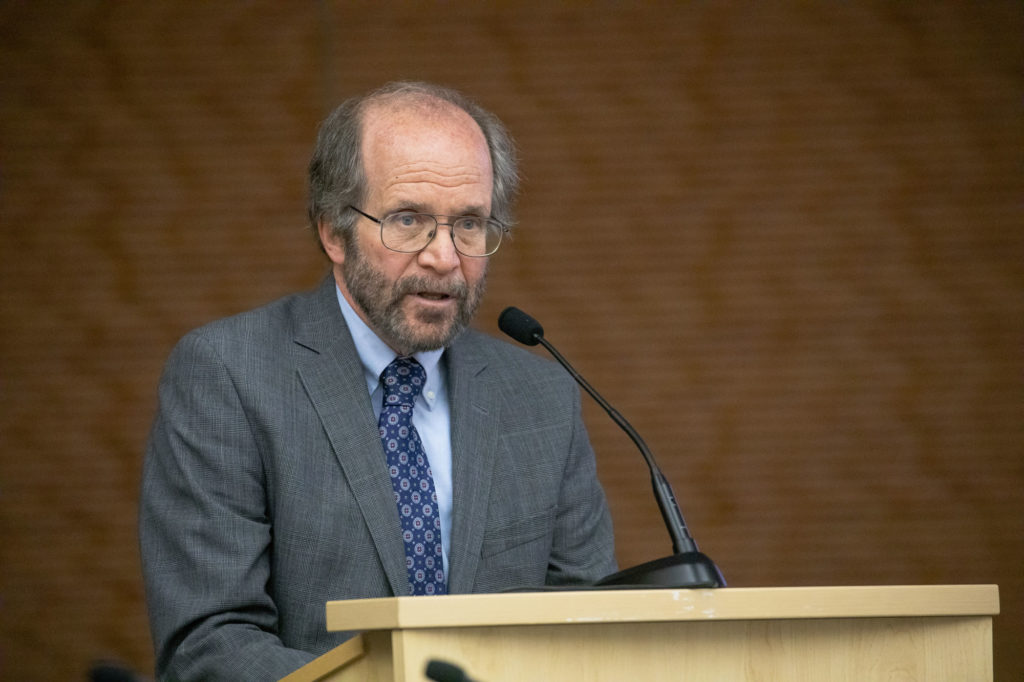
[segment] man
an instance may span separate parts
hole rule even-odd
[[[185,337],[171,355],[159,388],[160,404],[145,457],[139,531],[159,678],[276,680],[352,635],[326,632],[324,603],[336,599],[498,591],[511,588],[588,583],[615,571],[611,523],[580,412],[579,393],[567,373],[523,350],[466,328],[483,294],[487,263],[506,230],[517,185],[514,147],[499,120],[455,92],[423,83],[397,83],[340,106],[322,126],[310,168],[310,220],[332,269],[318,290],[199,328]]]

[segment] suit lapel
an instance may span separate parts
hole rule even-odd
[[[461,335],[448,351],[448,364],[452,427],[453,484],[452,537],[450,541],[449,593],[464,593],[472,590],[479,560],[495,459],[499,443],[498,425],[500,421],[500,388],[487,370],[487,361],[476,350],[473,333]]]
[[[384,462],[381,444],[360,361],[338,305],[333,277],[328,276],[322,285],[307,301],[309,307],[297,329],[295,342],[304,349],[297,359],[298,371],[372,536],[377,551],[394,594],[406,595],[408,585],[404,549],[390,482]]]

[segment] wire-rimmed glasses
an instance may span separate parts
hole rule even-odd
[[[427,247],[436,234],[439,225],[449,225],[452,240],[456,251],[463,255],[471,257],[484,257],[492,255],[497,251],[508,228],[496,219],[471,216],[451,216],[409,212],[400,212],[389,214],[379,219],[350,204],[349,208],[380,225],[380,235],[383,245],[390,250],[403,253],[416,253]]]

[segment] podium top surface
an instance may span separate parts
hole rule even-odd
[[[605,590],[551,591],[329,601],[326,606],[327,630],[336,631],[520,625],[681,621],[947,616],[992,616],[1000,612],[997,585],[923,585],[919,586],[884,586]]]

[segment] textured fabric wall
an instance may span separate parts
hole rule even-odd
[[[339,99],[395,78],[427,78],[465,89],[506,119],[521,144],[525,184],[516,241],[495,258],[481,328],[497,333],[494,320],[504,305],[516,304],[544,321],[549,337],[644,434],[676,490],[694,534],[735,586],[831,584],[1000,583],[1004,613],[996,621],[996,679],[1017,679],[1023,669],[1024,487],[1021,342],[1024,337],[1024,129],[1022,122],[1024,19],[1019,2],[715,4],[626,3],[277,3],[0,3],[0,533],[0,678],[15,680],[81,679],[91,658],[112,657],[146,670],[152,659],[140,585],[135,526],[140,461],[160,368],[173,342],[191,327],[315,284],[325,266],[304,226],[304,169],[318,122]],[[670,552],[639,454],[602,414],[586,408],[617,525],[620,562],[631,564]]]

